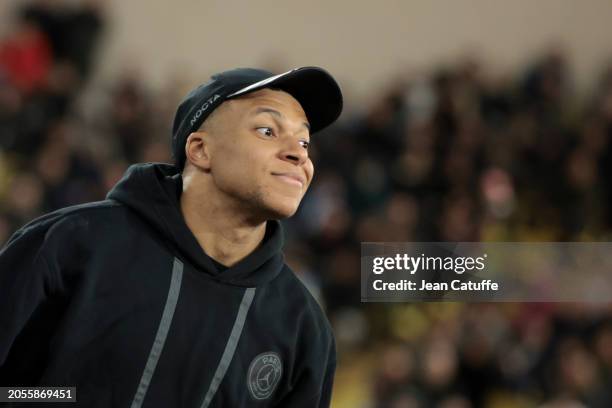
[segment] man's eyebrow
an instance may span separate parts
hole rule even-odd
[[[260,107],[255,110],[253,114],[256,115],[263,113],[268,113],[279,118],[280,119],[284,119],[284,116],[278,111],[274,109],[265,107]],[[303,122],[303,124],[307,129],[310,133],[311,128],[308,122]]]

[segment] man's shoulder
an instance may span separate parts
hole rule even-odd
[[[70,228],[80,225],[87,224],[98,219],[102,220],[114,215],[119,217],[125,210],[125,206],[118,202],[113,200],[104,200],[102,201],[92,202],[61,208],[43,215],[29,222],[19,229],[11,239],[30,233],[41,232],[45,233],[52,229],[61,229]]]
[[[326,315],[320,302],[313,294],[311,290],[307,286],[286,263],[284,269],[281,275],[285,281],[286,288],[285,289],[290,295],[294,302],[301,304],[301,307],[304,312],[303,316],[306,322],[315,326],[317,330],[323,335],[332,337],[332,330],[331,325]]]
[[[107,214],[110,212],[117,212],[124,208],[122,204],[114,200],[104,200],[102,201],[91,202],[65,207],[61,208],[43,215],[33,220],[24,226],[24,228],[53,224],[63,220],[73,220],[79,218],[90,218]]]
[[[51,251],[60,247],[66,248],[73,244],[78,245],[91,241],[91,237],[95,237],[98,241],[102,236],[101,231],[111,225],[116,225],[129,217],[127,208],[119,202],[108,200],[93,202],[62,208],[46,214],[34,219],[17,230],[4,245],[0,245],[0,255],[12,248],[20,248],[24,251],[28,248],[32,249],[44,247]]]

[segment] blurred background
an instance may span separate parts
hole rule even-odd
[[[322,65],[338,78],[346,98],[346,108],[339,122],[313,139],[315,179],[296,217],[286,222],[288,262],[322,303],[336,332],[339,356],[333,408],[612,407],[612,305],[597,303],[449,303],[389,304],[360,303],[360,241],[610,241],[612,228],[612,30],[610,1],[383,1],[375,3],[313,0],[308,2],[236,1],[3,0],[0,4],[0,246],[21,225],[42,214],[64,206],[101,199],[132,162],[169,161],[170,128],[176,106],[185,93],[217,71],[238,66],[258,66],[278,72],[300,65]]]

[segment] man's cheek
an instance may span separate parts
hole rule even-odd
[[[308,184],[310,184],[314,176],[314,166],[310,158],[309,158],[307,163],[306,166],[306,172],[308,179]]]

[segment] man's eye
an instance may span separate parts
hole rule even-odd
[[[304,149],[308,149],[310,145],[310,142],[305,140],[300,141],[301,144]]]
[[[263,135],[268,137],[273,136],[273,132],[272,128],[268,127],[260,127],[256,129],[256,131]]]

